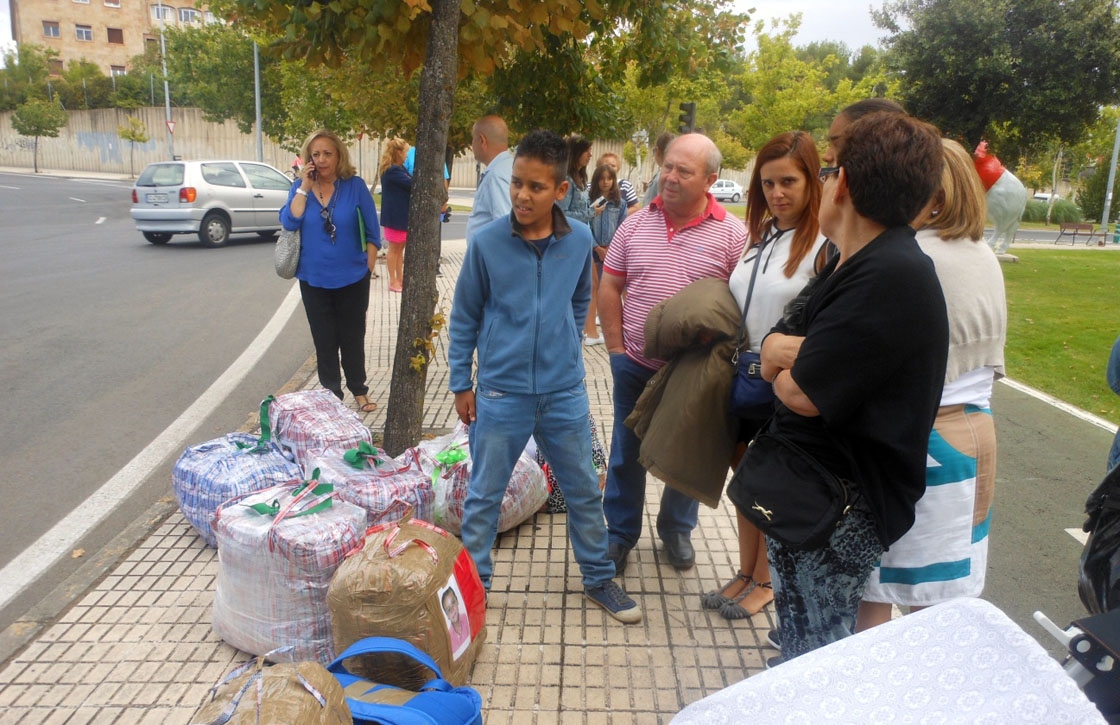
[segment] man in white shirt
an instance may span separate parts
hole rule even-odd
[[[476,120],[472,130],[472,149],[476,159],[487,167],[480,178],[474,199],[472,210],[467,222],[466,239],[470,243],[477,229],[495,219],[509,215],[511,208],[510,186],[513,158],[508,148],[508,127],[500,116],[488,115]]]

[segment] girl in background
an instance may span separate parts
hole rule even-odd
[[[612,238],[627,213],[627,208],[622,196],[615,169],[610,164],[602,164],[595,170],[591,183],[591,195],[597,198],[592,207],[593,216],[590,222],[591,229],[596,245],[593,250],[594,259],[592,299],[585,322],[584,335],[584,344],[590,346],[604,344],[604,339],[599,333],[597,327],[597,311],[596,302],[603,261]]]
[[[403,166],[410,146],[403,139],[393,138],[386,142],[378,170],[382,192],[381,223],[385,238],[389,243],[386,262],[389,276],[389,291],[400,293],[403,289],[403,265],[404,247],[407,240],[408,210],[413,176]]]

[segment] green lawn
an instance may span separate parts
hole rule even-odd
[[[1006,350],[1006,369],[1008,376],[1113,422],[1120,423],[1120,397],[1112,393],[1105,380],[1105,370],[1112,345],[1120,333],[1120,253],[1105,251],[1060,251],[1044,249],[1012,250],[1021,262],[1003,265],[1008,304],[1008,336]]]

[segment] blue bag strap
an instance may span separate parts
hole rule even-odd
[[[355,725],[439,725],[435,719],[426,713],[421,711],[396,705],[366,703],[347,698],[347,704],[351,709],[351,714]]]
[[[442,672],[437,663],[430,656],[409,643],[399,639],[387,637],[369,637],[358,641],[346,648],[327,668],[331,672],[337,674],[341,673],[349,674],[342,663],[346,659],[357,656],[381,653],[393,653],[402,654],[409,657],[428,668],[435,673],[437,679],[442,680]],[[424,688],[430,687],[432,683],[427,683]]]

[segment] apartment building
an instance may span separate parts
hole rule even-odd
[[[53,62],[53,70],[59,73],[68,61],[83,58],[97,64],[108,76],[125,74],[131,57],[144,53],[147,43],[158,43],[161,21],[166,25],[198,25],[215,20],[213,14],[192,4],[189,0],[162,2],[158,0],[9,0],[13,38],[16,43],[31,43],[59,51],[58,59]]]

